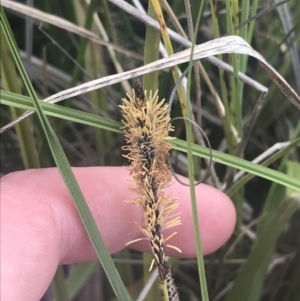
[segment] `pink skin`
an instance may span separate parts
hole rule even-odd
[[[57,169],[56,168],[30,170],[12,173],[1,179],[1,300],[18,301],[36,301],[40,299],[48,287],[54,275],[58,265],[88,261],[96,258],[95,254],[79,217]],[[136,206],[122,202],[138,197],[128,190],[130,176],[127,170],[121,167],[92,167],[90,168],[72,168],[87,201],[109,251],[114,253],[124,248],[126,243],[136,238],[143,237],[134,221],[143,224],[143,215],[140,209]],[[202,184],[196,187],[201,234],[204,253],[208,254],[216,250],[225,243],[233,232],[236,218],[234,208],[229,198],[221,192],[209,186]],[[188,258],[193,258],[196,254],[189,189],[179,184],[175,180],[166,190],[174,197],[179,197],[182,225],[166,230],[165,237],[175,231],[179,233],[166,242],[183,250],[181,254],[170,248],[166,248],[167,255]],[[137,250],[149,251],[148,241],[140,241],[129,246]]]

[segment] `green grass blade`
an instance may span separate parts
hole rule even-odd
[[[219,77],[221,89],[221,94],[222,100],[224,104],[225,109],[224,124],[224,130],[227,143],[228,147],[228,152],[231,154],[235,153],[234,152],[235,141],[234,140],[231,129],[231,117],[229,105],[228,94],[227,87],[225,79],[225,72],[223,69],[219,68]],[[210,7],[212,18],[212,23],[213,27],[214,37],[219,38],[220,36],[220,29],[219,22],[216,9],[215,1],[211,0],[210,1]],[[217,57],[221,60],[223,60],[223,55],[218,55]]]
[[[159,59],[159,54],[160,32],[148,26],[147,25],[146,32],[146,36],[144,52],[144,63],[145,65],[149,63],[153,62]],[[158,88],[158,78],[159,72],[150,72],[152,73],[145,74],[143,77],[143,86],[148,92],[149,90],[156,91]],[[148,15],[153,18],[156,19],[156,15],[151,1],[149,1],[148,6]]]
[[[42,102],[39,103],[46,115],[55,117],[70,121],[75,122],[103,129],[109,130],[113,132],[122,133],[120,129],[121,123],[91,114],[53,104]],[[12,106],[28,110],[36,111],[35,107],[33,106],[31,98],[13,93],[1,90],[0,100],[0,104]]]
[[[63,268],[62,266],[58,266],[56,273],[53,280],[54,290],[55,300],[58,301],[67,301],[71,300],[68,296],[68,292],[64,273]]]
[[[253,163],[241,158],[236,157],[216,150],[212,150],[213,157],[212,160],[219,163],[235,168],[239,170],[243,170],[253,175],[264,178],[295,190],[300,191],[300,184],[298,180],[280,172],[272,169],[265,166]],[[123,133],[120,129],[121,123],[101,117],[71,109],[62,107],[57,105],[40,102],[40,104],[45,112],[45,114],[84,124],[109,130],[118,133]],[[0,104],[4,104],[13,106],[17,106],[26,109],[36,111],[29,99],[31,98],[5,91],[1,91],[0,100]],[[209,149],[192,143],[192,153],[196,156],[209,159],[210,154]],[[174,148],[183,152],[186,152],[187,147],[185,141],[178,139],[172,141]],[[294,141],[292,141],[292,148],[300,144],[300,138],[298,138]],[[283,155],[279,151],[279,156],[275,157],[277,158]]]
[[[294,257],[290,264],[289,275],[288,282],[289,280],[289,285],[285,293],[285,297],[283,301],[297,301],[299,300],[300,292],[300,287],[299,283],[300,275],[300,245],[298,245],[298,248]]]
[[[278,207],[269,218],[264,227],[260,235],[255,242],[253,246],[250,254],[245,264],[241,268],[232,289],[226,297],[225,301],[233,301],[237,300],[250,301],[258,301],[261,295],[261,292],[269,263],[275,247],[276,241],[284,227],[292,216],[300,207],[300,193],[295,193],[282,201]]]
[[[94,272],[97,267],[99,263],[96,261],[91,261],[93,262],[82,263],[77,265],[72,269],[70,274],[66,282],[68,294],[69,299],[72,300],[79,292]]]
[[[269,191],[266,199],[264,205],[261,215],[262,217],[260,221],[257,229],[257,233],[260,233],[260,229],[263,227],[264,223],[267,218],[268,214],[272,213],[278,206],[280,202],[279,196],[281,195],[283,197],[287,195],[287,192],[275,182],[273,182]],[[291,139],[295,139],[284,149],[281,150],[265,161],[265,163],[271,162],[277,157],[281,159],[278,167],[278,171],[286,172],[287,164],[289,157],[289,151],[295,146],[300,144],[300,137],[296,138],[300,132],[300,122],[299,122],[291,136]],[[289,191],[294,191],[291,187]],[[300,178],[294,177],[295,180]],[[288,151],[286,153],[285,149]]]
[[[1,54],[0,58],[1,64],[0,71],[1,69],[1,77],[3,81],[4,87],[9,91],[20,94],[22,93],[22,91],[16,70],[13,61],[13,57],[8,47],[7,41],[4,34],[2,25],[0,29],[1,49]],[[22,158],[25,169],[32,168],[39,168],[40,164],[37,151],[29,121],[30,120],[25,120],[20,124],[16,125],[16,131],[21,151]],[[25,112],[21,109],[13,107],[10,107],[12,118],[15,119],[23,114]],[[7,34],[11,35],[11,31]],[[10,40],[12,38],[10,35]]]
[[[89,208],[85,200],[62,148],[57,137],[45,115],[39,101],[36,96],[35,92],[27,75],[16,47],[13,41],[9,39],[8,43],[10,48],[16,59],[16,63],[27,91],[33,101],[38,117],[40,121],[46,137],[54,159],[62,177],[74,202],[78,212],[90,238],[98,257],[116,295],[121,300],[130,300],[128,293],[122,282],[111,257],[99,232],[96,223],[93,218]],[[5,15],[1,6],[1,20],[6,37],[9,31],[9,26],[6,19],[2,17]]]
[[[19,81],[19,77],[16,70],[14,61],[18,62],[18,56],[15,56],[15,53],[10,51],[11,50],[8,44],[8,40],[11,46],[17,44],[10,29],[5,15],[1,8],[1,31],[0,35],[1,41],[1,75],[4,85],[7,90],[20,94],[23,92]],[[23,162],[26,169],[31,168],[39,168],[40,164],[32,132],[28,118],[21,123],[16,125],[16,129],[18,140],[20,145]],[[57,300],[68,301],[67,291],[66,289],[65,278],[62,271],[62,267],[58,267],[53,280],[54,288],[54,293]],[[11,106],[10,108],[12,116],[15,119],[25,113],[22,109]]]
[[[84,27],[86,29],[90,29],[92,25],[93,19],[93,14],[96,10],[96,9],[98,2],[97,0],[91,0],[90,4],[89,4]],[[80,41],[79,49],[76,61],[81,65],[83,61],[86,49],[88,44],[88,40],[84,38],[81,38]],[[78,67],[74,65],[74,68],[72,76],[72,80],[70,84],[72,87],[76,84],[78,80],[80,75],[80,71]]]
[[[287,175],[288,175],[293,178],[298,179],[300,182],[300,163],[296,161],[289,160],[286,165],[287,171]],[[293,192],[293,190],[287,187],[286,194],[289,194]]]
[[[196,249],[198,270],[199,276],[201,295],[203,301],[208,301],[209,299],[207,285],[205,270],[201,238],[199,226],[199,222],[197,204],[196,194],[195,189],[194,174],[194,164],[192,151],[192,147],[193,137],[191,124],[187,120],[185,123],[186,129],[187,145],[188,169],[189,181],[193,220],[194,234],[196,245]],[[193,59],[194,46],[195,46],[197,34],[203,9],[204,1],[202,0],[199,5],[198,14],[195,27],[191,50],[191,55],[189,63],[188,82],[186,98],[186,116],[184,117],[191,118],[191,109],[190,97],[191,85],[191,78]]]
[[[223,153],[219,151],[213,150],[212,152],[213,156],[212,161],[216,162],[242,170],[255,175],[269,180],[290,188],[300,191],[300,184],[299,180],[288,176],[283,173],[264,166],[253,163],[240,158],[236,157]],[[194,144],[192,145],[193,155],[205,158],[209,158],[209,149]],[[181,151],[186,152],[186,142],[182,140],[177,139],[171,142],[174,144],[174,148]]]
[[[291,141],[289,145],[279,151],[261,163],[261,166],[265,166],[266,167],[270,165],[274,162],[280,159],[285,162],[285,158],[287,157],[291,150],[298,146],[300,143],[300,137],[296,139]],[[237,180],[226,192],[229,196],[233,195],[237,190],[251,180],[254,176],[255,175],[250,173]],[[272,191],[277,188],[274,187],[279,183],[275,182],[274,182],[268,194],[267,201],[266,199],[265,207],[269,207],[269,203],[272,203],[271,207],[274,207],[274,194],[276,194],[277,193]],[[281,172],[281,167],[280,167],[276,170],[280,172]],[[280,166],[283,165],[281,161]]]

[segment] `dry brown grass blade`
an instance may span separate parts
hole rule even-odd
[[[109,1],[128,13],[147,25],[160,31],[160,27],[158,22],[147,15],[147,14],[140,11],[131,5],[126,2],[122,0],[109,0]],[[265,93],[269,92],[267,88],[253,79],[241,72],[239,72],[238,75],[241,80],[255,89],[261,92]],[[174,41],[187,48],[191,48],[192,42],[170,29],[168,28],[168,32],[171,39]],[[217,58],[212,56],[207,56],[205,59],[214,65],[232,74],[233,74],[233,67]]]
[[[195,46],[193,58],[195,60],[202,59],[211,56],[228,53],[236,53],[248,55],[254,57],[259,60],[259,61],[272,80],[279,88],[286,97],[300,110],[300,98],[297,94],[280,74],[256,51],[243,39],[237,36],[227,36],[209,41],[200,45]],[[190,49],[186,49],[171,56],[132,70],[94,80],[72,88],[57,93],[45,99],[46,102],[55,103],[65,99],[71,98],[100,88],[121,82],[121,81],[142,76],[144,74],[159,70],[165,69],[183,63],[188,62],[190,58]],[[18,121],[15,120],[13,124],[11,123],[1,129],[1,133],[18,122],[23,119],[18,119]],[[31,113],[27,113],[28,116]]]
[[[86,38],[96,43],[101,45],[110,47],[120,52],[125,55],[142,61],[143,57],[139,54],[133,51],[128,50],[112,43],[106,41],[102,39],[94,33],[84,28],[66,20],[62,18],[43,12],[39,10],[23,4],[14,1],[6,0],[1,0],[1,5],[6,8],[13,11],[20,13],[26,16],[32,17],[33,19],[53,25]]]

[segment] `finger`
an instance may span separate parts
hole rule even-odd
[[[11,174],[3,178],[1,182],[2,194],[2,209],[1,228],[4,233],[1,246],[2,256],[5,260],[2,266],[6,281],[12,283],[19,283],[25,285],[20,291],[36,292],[37,296],[41,296],[48,286],[55,272],[57,264],[76,262],[93,259],[95,255],[87,235],[66,188],[57,170],[53,169],[30,170]],[[133,199],[137,196],[127,190],[129,175],[125,168],[96,167],[94,168],[73,168],[75,175],[84,194],[106,244],[111,253],[116,252],[123,248],[127,242],[141,236],[140,230],[132,222],[142,223],[142,214],[139,208],[122,202]],[[199,207],[200,224],[205,253],[215,250],[228,238],[232,231],[235,220],[235,216],[232,204],[227,197],[211,187],[201,184],[202,188],[197,188],[197,194],[200,198]],[[182,214],[183,225],[178,228],[178,234],[171,243],[182,249],[183,255],[188,257],[195,256],[195,249],[192,235],[187,235],[187,231],[192,231],[190,205],[187,188],[175,183],[168,188],[171,193],[180,198],[180,210]],[[134,246],[138,249],[144,250],[148,248],[147,244],[142,242]],[[19,299],[8,300],[23,300],[23,292]],[[24,280],[17,282],[17,278]]]
[[[212,253],[222,246],[228,239],[231,235],[234,229],[236,219],[236,215],[234,207],[230,199],[222,192],[210,186],[203,184],[196,186],[197,213],[200,229],[202,246],[204,254]],[[192,206],[190,198],[190,188],[182,185],[174,180],[172,185],[167,188],[166,192],[172,196],[178,198],[179,206],[174,213],[180,212],[181,221],[181,225],[167,229],[163,233],[165,238],[177,231],[176,235],[166,242],[166,252],[168,255],[185,258],[192,258],[196,257],[196,247],[193,220]],[[149,251],[149,241],[143,240],[138,243],[129,246],[133,248],[142,251]],[[180,249],[183,253],[180,253],[173,248],[168,247],[168,245],[174,246]],[[188,179],[178,176],[183,181],[188,183]]]

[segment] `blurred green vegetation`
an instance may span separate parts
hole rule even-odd
[[[242,301],[296,301],[300,299],[300,253],[299,194],[290,196],[292,190],[271,180],[256,176],[240,181],[234,178],[236,171],[220,163],[214,163],[216,176],[224,190],[230,194],[236,206],[238,221],[235,233],[225,246],[213,254],[205,257],[207,285],[210,300]],[[43,99],[58,92],[85,82],[136,68],[159,57],[150,45],[157,40],[157,35],[149,33],[143,23],[106,0],[96,1],[54,0],[50,1],[36,1],[35,8],[64,19],[87,29],[117,45],[136,54],[132,57],[121,51],[115,51],[108,47],[97,44],[62,28],[44,22],[40,31],[41,21],[32,21],[21,12],[5,11],[29,79],[39,99]],[[262,55],[266,58],[299,94],[300,90],[300,33],[300,7],[296,0],[292,0],[268,12],[235,31],[236,26],[270,6],[270,1],[205,1],[196,40],[199,44],[229,33],[242,36]],[[271,153],[269,160],[260,163],[300,181],[299,149],[300,113],[279,91],[255,59],[240,55],[223,55],[218,57],[234,66],[234,73],[242,71],[269,89],[247,144],[239,156],[250,161],[280,142],[297,141],[293,146],[285,151]],[[244,84],[234,75],[230,75],[204,60],[203,66],[226,110],[226,116],[221,118],[208,85],[201,74],[199,80],[192,71],[190,97],[195,118],[207,134],[214,150],[235,155],[237,144],[231,133],[231,122],[236,129],[239,137],[243,137],[244,126],[248,121],[259,94],[254,88]],[[71,166],[113,166],[128,165],[120,150],[125,138],[116,131],[116,123],[106,123],[99,127],[47,116],[61,144]],[[26,168],[55,166],[47,141],[45,133],[35,114],[1,136],[1,175]],[[57,274],[55,280],[42,300],[60,300],[60,294],[67,294],[66,300],[114,300],[114,294],[98,262],[63,267]],[[60,102],[61,113],[65,107],[103,117],[115,121],[122,120],[118,106],[136,79],[130,81],[110,86]],[[144,271],[142,254],[126,249],[113,256],[121,277],[134,301],[143,287]],[[176,281],[182,300],[201,300],[197,264],[192,260],[174,260],[172,264]],[[12,66],[16,63],[10,56],[7,44],[1,31],[1,89],[29,96],[22,80]],[[158,86],[160,96],[168,100],[175,83],[170,69],[152,74],[144,79],[147,86]],[[168,1],[182,29],[189,35],[184,1]],[[184,175],[188,175],[186,155],[174,149],[172,155],[174,171]],[[1,128],[23,113],[22,109],[1,105]],[[174,121],[176,138],[186,139],[184,123]],[[195,26],[201,0],[193,0],[191,4],[192,21]],[[172,117],[183,116],[177,95],[171,111]],[[164,12],[165,21],[170,29],[177,30],[170,15]],[[175,53],[183,49],[178,43],[171,42]],[[148,11],[148,1],[141,1],[144,8]],[[210,176],[206,182],[212,186],[214,182]],[[201,168],[206,169],[206,162],[201,162]],[[178,66],[183,72],[187,65]],[[202,172],[194,166],[196,170],[201,176]]]

